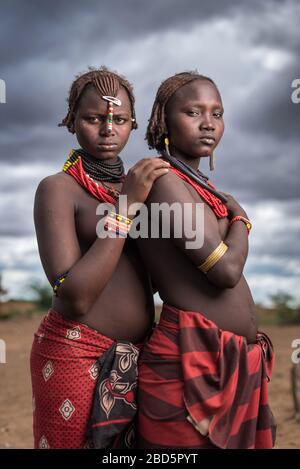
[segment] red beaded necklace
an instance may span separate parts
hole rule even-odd
[[[103,202],[110,203],[114,205],[116,204],[118,196],[118,192],[115,190],[103,187],[97,183],[90,177],[86,173],[83,168],[81,156],[77,154],[75,150],[71,150],[68,158],[63,167],[63,171],[70,175],[83,187],[93,196],[99,200]]]
[[[207,190],[199,185],[188,176],[178,169],[170,165],[170,169],[182,179],[189,183],[197,192],[210,206],[214,212],[217,218],[223,218],[228,216],[227,206],[218,198]],[[209,181],[205,182],[214,189],[215,189],[214,185]]]

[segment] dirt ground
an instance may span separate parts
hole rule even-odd
[[[6,342],[6,364],[0,362],[0,448],[32,448],[33,444],[32,429],[31,391],[29,367],[29,355],[33,334],[41,319],[41,315],[30,318],[20,318],[7,321],[0,321],[0,338]],[[276,363],[275,372],[269,387],[271,407],[276,418],[278,426],[276,448],[300,448],[300,422],[296,422],[294,418],[292,395],[290,390],[291,348],[292,339],[300,338],[300,327],[265,326],[263,329],[269,334],[274,344],[276,352]]]

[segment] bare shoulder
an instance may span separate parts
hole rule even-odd
[[[78,185],[75,180],[71,176],[64,173],[65,172],[61,172],[45,177],[38,185],[35,196],[34,209],[35,216],[40,216],[41,214],[44,216],[50,212],[56,213],[56,217],[60,213],[64,216],[68,213],[76,212],[78,196],[77,198]]]
[[[65,194],[71,190],[75,190],[76,184],[74,186],[74,182],[73,178],[61,171],[61,172],[48,176],[41,180],[37,188],[36,197],[47,196],[56,198]]]
[[[185,199],[189,196],[189,192],[185,185],[183,180],[176,175],[171,169],[168,173],[157,178],[153,185],[150,195],[151,200],[157,199],[162,200],[166,200],[171,197],[175,197],[179,202],[181,198]]]
[[[147,200],[147,204],[166,202],[170,204],[177,202],[181,204],[189,204],[202,203],[204,208],[204,214],[207,222],[207,217],[209,217],[214,225],[217,226],[217,220],[215,215],[204,199],[185,181],[178,176],[171,169],[168,173],[156,179],[154,183],[151,191]]]

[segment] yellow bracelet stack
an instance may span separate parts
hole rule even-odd
[[[221,242],[217,247],[207,258],[198,268],[204,273],[206,274],[220,259],[226,252],[228,248],[228,247],[222,240]]]

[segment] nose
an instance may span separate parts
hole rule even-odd
[[[99,130],[99,135],[102,136],[114,136],[115,134],[114,125],[109,125],[107,119],[106,119],[102,121]]]
[[[203,117],[200,123],[200,129],[210,130],[211,131],[215,130],[215,127],[211,116],[209,113],[205,113],[204,115],[203,113]]]

